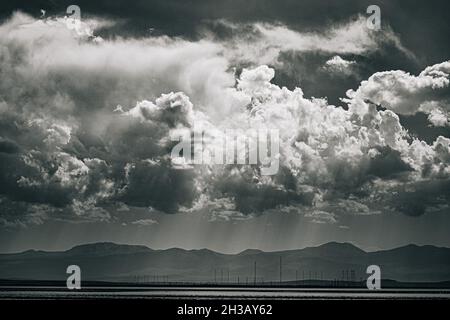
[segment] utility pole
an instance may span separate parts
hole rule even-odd
[[[256,261],[254,261],[254,285],[256,285],[256,280],[257,272],[256,274],[257,268]]]
[[[280,271],[280,285],[282,282],[282,258],[280,255],[280,260],[279,262],[280,264],[279,269],[280,267],[279,273]]]

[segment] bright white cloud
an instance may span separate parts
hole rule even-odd
[[[333,73],[341,74],[346,75],[351,74],[352,70],[350,69],[357,63],[354,61],[349,61],[344,59],[337,55],[331,58],[325,62],[324,69]]]
[[[359,108],[354,111],[362,114],[368,111],[366,100],[370,101],[388,108],[398,114],[408,115],[412,115],[418,112],[424,112],[430,115],[430,122],[435,125],[446,125],[450,114],[450,96],[449,92],[450,78],[450,61],[446,61],[429,67],[416,76],[400,70],[379,72],[375,73],[367,80],[362,82],[357,91],[349,90],[347,93],[349,99],[345,100],[350,104],[351,108]]]
[[[148,226],[156,224],[158,224],[159,223],[155,220],[151,219],[139,219],[141,220],[137,220],[130,223],[134,225],[144,226]]]

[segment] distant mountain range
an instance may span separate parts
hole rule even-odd
[[[301,249],[275,252],[266,252],[252,249],[246,250],[238,254],[224,254],[205,249],[197,250],[172,249],[162,250],[154,250],[145,246],[131,245],[122,245],[111,243],[97,243],[78,246],[66,251],[52,252],[29,250],[24,252],[11,254],[0,254],[0,279],[47,280],[62,280],[67,278],[66,269],[68,265],[75,264],[80,266],[83,280],[157,282],[166,281],[230,282],[250,283],[254,281],[255,262],[257,281],[280,281],[280,261],[282,281],[309,280],[358,280],[367,278],[366,269],[368,265],[376,264],[381,267],[382,278],[405,282],[434,282],[450,280],[450,248],[410,245],[389,250],[366,252],[351,244],[331,242],[320,246]]]

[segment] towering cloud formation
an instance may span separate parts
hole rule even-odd
[[[271,83],[276,71],[266,65],[242,70],[237,78],[232,71],[233,63],[242,60],[235,46],[238,40],[221,41],[203,40],[196,42],[160,37],[140,40],[130,39],[105,40],[93,36],[88,24],[76,29],[68,29],[64,19],[40,21],[18,14],[0,27],[0,174],[0,223],[7,225],[41,223],[48,219],[79,221],[108,221],[116,219],[113,209],[125,206],[148,207],[167,213],[207,210],[214,218],[241,219],[268,211],[296,211],[317,223],[336,223],[343,214],[377,214],[381,212],[400,211],[410,215],[419,215],[425,212],[446,209],[449,201],[450,139],[441,136],[431,145],[410,137],[401,124],[397,115],[429,110],[430,120],[436,124],[443,123],[442,117],[448,110],[448,97],[440,90],[448,88],[448,62],[427,68],[417,77],[398,71],[377,73],[353,92],[349,92],[348,109],[329,105],[325,99],[306,98],[300,88],[290,90]],[[178,165],[169,157],[174,144],[170,137],[182,130],[194,132],[223,132],[227,129],[252,129],[256,128],[280,130],[279,172],[272,176],[263,176],[259,165]],[[314,34],[304,39],[312,48],[337,53],[376,47],[376,43],[359,33],[349,35],[358,40],[355,48],[339,46],[333,39],[325,48],[316,48],[320,43]],[[255,26],[272,47],[276,40],[276,26]],[[283,31],[283,37],[294,37],[295,42],[287,39],[288,50],[294,50],[298,35]],[[206,149],[213,149],[218,141],[212,136],[204,141]],[[332,30],[331,35],[354,29],[343,27]],[[378,110],[375,104],[381,104],[389,110]]]

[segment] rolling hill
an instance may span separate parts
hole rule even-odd
[[[450,248],[410,245],[389,250],[366,252],[351,244],[331,242],[320,246],[288,251],[271,252],[249,249],[237,254],[223,254],[206,249],[196,250],[187,250],[175,248],[164,250],[154,250],[145,246],[129,245],[122,245],[111,243],[96,243],[77,246],[67,251],[53,252],[30,250],[12,254],[0,254],[0,279],[33,280],[63,280],[68,276],[65,272],[68,265],[75,264],[80,266],[83,280],[116,281],[165,281],[238,282],[242,283],[254,281],[254,268],[256,263],[257,281],[280,281],[280,257],[282,265],[282,281],[289,281],[314,279],[319,280],[358,280],[367,278],[365,271],[368,265],[375,264],[381,266],[382,278],[406,282],[434,282],[450,280]]]

